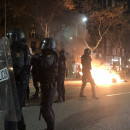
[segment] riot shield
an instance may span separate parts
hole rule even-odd
[[[18,100],[17,90],[16,88],[14,75],[13,71],[11,55],[9,43],[8,39],[6,37],[2,37],[4,38],[0,39],[0,120],[5,121],[19,121],[20,119],[20,108]]]

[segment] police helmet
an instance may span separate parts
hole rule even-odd
[[[89,55],[91,54],[91,50],[88,48],[87,47],[84,51],[84,54]]]
[[[66,52],[63,50],[62,50],[59,52],[59,56],[62,57],[66,58]]]
[[[41,50],[48,49],[55,49],[56,48],[56,44],[54,40],[51,38],[44,38],[41,42]]]
[[[26,41],[25,34],[23,33],[24,32],[18,29],[12,29],[14,30],[10,30],[7,34],[7,37],[13,41],[13,42],[17,42]]]

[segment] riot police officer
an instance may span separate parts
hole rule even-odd
[[[39,92],[38,79],[38,65],[39,67],[38,61],[40,57],[40,54],[39,53],[35,53],[32,57],[31,60],[32,69],[31,73],[32,71],[33,84],[35,88],[35,94],[32,96],[35,98],[39,97]]]
[[[14,73],[16,84],[18,96],[20,108],[21,108],[21,119],[18,123],[17,121],[17,129],[20,130],[26,130],[26,126],[24,120],[22,112],[22,108],[24,105],[26,97],[26,93],[27,87],[29,83],[30,66],[30,58],[29,51],[28,47],[26,43],[26,39],[24,34],[23,31],[16,29],[14,29],[10,31],[9,32],[7,36],[9,39],[11,43],[10,47],[11,49],[11,54],[13,66]]]
[[[92,96],[93,98],[97,98],[95,92],[95,83],[93,79],[90,70],[91,72],[91,61],[92,61],[90,56],[91,54],[91,50],[88,48],[87,47],[84,51],[84,53],[81,58],[82,70],[83,75],[82,78],[82,84],[80,92],[80,95],[78,96],[82,97],[86,97],[83,93],[84,89],[86,85],[87,81],[90,82],[92,91]]]
[[[66,54],[64,50],[61,50],[59,53],[58,68],[58,81],[57,86],[58,98],[55,102],[55,103],[59,103],[65,101],[65,88],[64,83],[66,72]]]
[[[42,95],[41,106],[40,112],[42,115],[44,119],[47,124],[47,130],[55,130],[55,115],[52,106],[56,91],[57,72],[58,70],[58,56],[55,50],[56,46],[56,45],[53,39],[51,38],[44,38],[41,44],[41,46],[42,56],[40,57],[39,68],[39,79],[41,86],[41,91]]]

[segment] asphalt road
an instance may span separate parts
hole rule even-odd
[[[97,84],[96,87],[96,94],[99,98],[103,98],[107,96],[116,96],[126,94],[130,94],[130,80],[127,80],[127,82],[116,83],[108,84],[109,85],[103,84]],[[66,82],[65,80],[66,91],[67,95],[67,99],[73,99],[78,98],[82,82],[81,80],[70,80],[72,81],[67,80]],[[85,88],[84,93],[87,97],[89,99],[90,99],[92,95],[91,91],[91,87],[89,83],[88,83]]]
[[[76,93],[75,100],[72,101],[72,105],[67,107],[67,109],[68,110],[63,109],[63,113],[65,113],[65,111],[69,113],[69,110],[73,111],[73,115],[72,113],[59,123],[57,124],[57,128],[60,130],[130,130],[130,100],[129,102],[130,96],[130,82],[123,82],[118,84],[118,83],[107,85],[97,85],[96,89],[97,95],[99,98],[98,100],[94,99],[91,98],[91,88],[89,84],[87,88],[86,86],[85,94],[89,97],[86,99],[82,99],[77,97],[77,99],[76,100],[77,93],[80,89],[81,82],[79,81],[67,81],[66,84],[68,93],[72,92]],[[74,111],[77,110],[75,114]]]
[[[79,98],[79,93],[81,85],[81,80],[67,80],[65,81],[66,91],[66,98],[67,98],[66,102],[57,104],[55,102],[54,107],[54,108],[56,116],[56,124],[57,130],[130,130],[130,100],[129,102],[130,96],[130,84],[129,80],[127,82],[108,84],[110,85],[101,85],[97,84],[96,88],[96,92],[99,99],[93,99],[92,96],[90,83],[86,86],[84,94],[87,95],[87,99],[85,99]],[[43,119],[42,119],[39,123],[38,118],[39,107],[33,106],[35,107],[29,107],[24,109],[25,119],[28,124],[27,126],[28,130],[41,130],[41,129],[46,127],[45,123]],[[28,117],[25,115],[29,115],[27,114],[31,113]],[[33,117],[31,116],[34,115]],[[29,122],[28,120],[29,117]]]
[[[91,88],[89,84],[86,86],[84,94],[87,95],[87,99],[85,99],[79,98],[79,93],[81,85],[81,81],[79,80],[67,80],[65,81],[66,91],[66,96],[67,100],[65,102],[61,103],[54,103],[54,107],[56,118],[56,126],[57,130],[130,130],[130,80],[128,80],[128,82],[117,83],[108,85],[97,85],[96,90],[97,95],[100,99],[93,99],[92,97]],[[39,106],[35,104],[33,104],[33,106],[24,107],[23,112],[27,126],[27,130],[41,130],[47,126],[42,118],[39,122],[39,119],[38,121],[39,111]],[[32,82],[30,82],[31,94],[35,93],[32,85]],[[0,130],[4,130],[1,122],[0,126]]]

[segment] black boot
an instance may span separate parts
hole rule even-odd
[[[62,99],[61,96],[58,96],[58,99],[53,103],[60,103],[64,101]]]
[[[82,94],[80,94],[79,97],[83,98],[87,98],[88,97]]]
[[[17,129],[20,130],[26,130],[26,125],[25,124],[21,126]]]
[[[56,130],[55,125],[56,124],[52,124],[54,125],[48,126],[46,130]]]
[[[26,123],[25,125],[23,114],[21,112],[21,119],[22,120],[18,121],[17,125],[17,129],[20,130],[26,130]]]
[[[9,121],[4,121],[4,126],[5,130],[17,130],[17,122]]]
[[[65,94],[61,96],[63,97],[62,98],[63,102],[67,99],[66,98]]]

